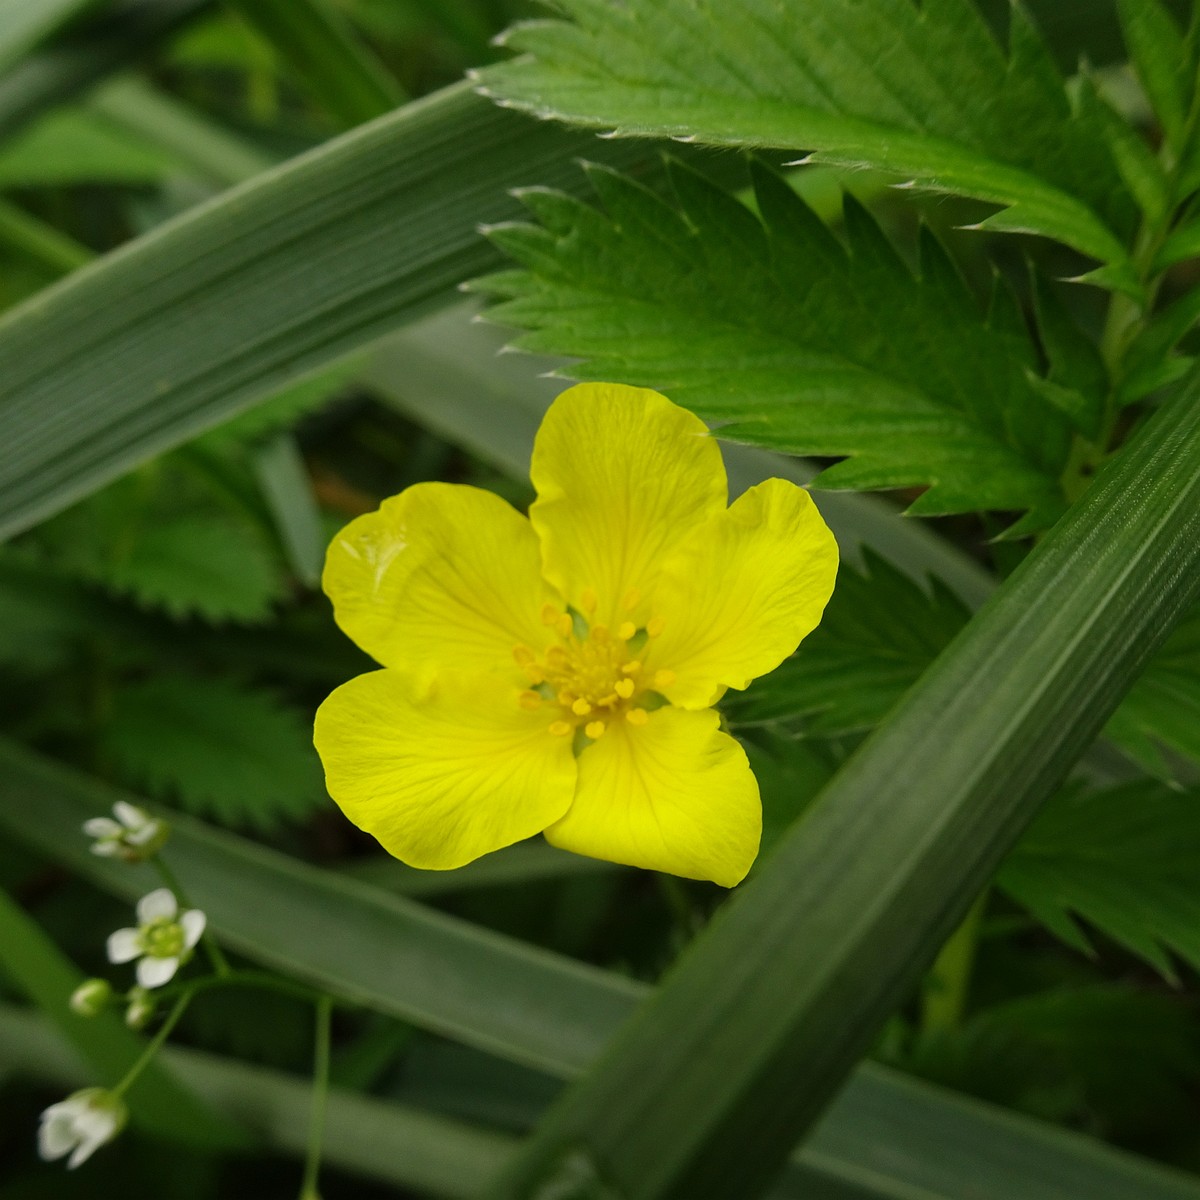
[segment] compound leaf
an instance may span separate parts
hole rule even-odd
[[[1000,869],[997,881],[1000,887],[1067,943],[1091,953],[1091,943],[1076,918],[1081,918],[1155,967],[1167,978],[1175,977],[1170,956],[1172,952],[1193,966],[1200,966],[1200,794],[1179,792],[1150,780],[1096,792],[1067,788],[1046,806]]]
[[[812,152],[816,161],[880,168],[903,176],[923,188],[972,196],[1003,207],[984,223],[994,228],[1045,234],[1110,263],[1125,264],[1122,238],[1130,232],[1133,210],[1102,133],[1091,115],[1073,110],[1054,62],[1020,8],[1012,7],[1009,54],[1002,52],[970,0],[866,0],[849,7],[841,0],[810,0],[802,5],[756,0],[732,6],[692,0],[634,0],[618,5],[585,0],[559,0],[563,18],[519,23],[505,38],[523,57],[480,72],[481,89],[508,106],[629,136],[668,136],[721,145],[768,146]]]
[[[522,195],[541,223],[497,226],[491,236],[526,268],[485,278],[473,286],[503,298],[492,318],[530,331],[516,342],[522,349],[580,357],[572,375],[659,387],[721,428],[724,437],[799,454],[846,457],[819,477],[818,486],[864,489],[928,486],[911,511],[928,515],[986,509],[1031,510],[1030,527],[1050,523],[1062,509],[1059,477],[1070,445],[1071,419],[1044,400],[1029,378],[1038,358],[1025,329],[985,321],[945,252],[930,234],[922,237],[920,277],[916,279],[872,219],[848,197],[844,246],[783,181],[764,168],[754,168],[758,216],[692,170],[676,165],[671,172],[678,208],[611,170],[590,168],[606,213],[560,193],[539,189]]]
[[[323,798],[319,769],[313,752],[309,727],[302,715],[270,694],[218,679],[169,675],[120,688],[114,697],[111,720],[103,735],[103,746],[127,781],[144,787],[156,797],[173,799],[190,811],[213,817],[228,825],[273,829],[281,820],[305,817]]]

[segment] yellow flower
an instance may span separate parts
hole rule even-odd
[[[343,684],[320,706],[314,734],[332,796],[352,821],[375,836],[392,855],[419,868],[449,869],[542,831],[553,844],[581,854],[733,886],[745,876],[757,854],[762,821],[757,785],[740,744],[720,729],[715,701],[778,665],[818,623],[837,574],[837,546],[806,491],[781,479],[766,480],[727,507],[727,482],[719,448],[699,419],[652,390],[587,383],[565,391],[551,406],[536,438],[531,474],[538,496],[527,519],[494,494],[461,484],[415,484],[348,525],[330,546],[323,581],[342,630],[385,668]]]

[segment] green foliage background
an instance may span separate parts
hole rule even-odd
[[[82,974],[107,973],[102,944],[152,877],[88,854],[79,824],[129,795],[172,817],[171,861],[237,965],[272,969],[338,997],[324,1196],[904,1200],[1193,1200],[1200,1195],[1200,380],[1195,365],[1200,307],[1200,27],[1190,7],[1151,0],[1006,6],[967,0],[560,1],[552,12],[515,0],[0,0],[0,306],[0,753],[0,1187],[6,1196],[294,1196],[305,1145],[312,1014],[302,999],[229,991],[201,997],[132,1101],[132,1130],[75,1175],[35,1160],[36,1114],[69,1088],[118,1078],[138,1047],[121,1022],[74,1019],[64,1001]],[[367,662],[336,630],[317,583],[325,542],[343,522],[414,482],[436,478],[487,486],[523,507],[532,430],[565,377],[653,385],[715,425],[737,489],[774,473],[812,484],[846,558],[825,622],[783,666],[722,706],[760,778],[765,848],[742,898],[524,844],[443,876],[403,868],[345,823],[327,798],[309,735],[314,706]]]

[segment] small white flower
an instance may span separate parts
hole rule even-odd
[[[78,1168],[97,1148],[116,1137],[127,1120],[127,1108],[120,1098],[105,1088],[93,1087],[75,1092],[65,1100],[51,1106],[42,1113],[38,1136],[39,1155],[43,1160],[52,1161],[69,1154],[68,1169]]]
[[[200,910],[192,909],[179,913],[176,897],[169,888],[160,888],[144,896],[137,904],[138,927],[119,929],[108,938],[107,952],[110,962],[122,963],[137,959],[136,975],[139,986],[149,989],[164,985],[173,977],[180,965],[189,959],[205,928],[207,918]]]
[[[156,854],[165,842],[169,832],[167,823],[151,816],[140,808],[124,801],[117,801],[112,808],[116,819],[105,817],[92,818],[84,822],[83,829],[86,835],[94,839],[91,849],[94,854],[106,857],[118,857],[132,863],[144,861]]]
[[[104,1010],[112,996],[112,988],[107,980],[100,978],[93,978],[87,980],[76,989],[70,997],[69,1004],[72,1011],[81,1016],[94,1017]]]

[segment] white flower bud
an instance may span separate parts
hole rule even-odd
[[[113,994],[112,988],[107,980],[100,978],[92,978],[87,980],[77,988],[70,998],[69,1005],[72,1011],[81,1016],[96,1016],[106,1008]]]
[[[94,839],[91,849],[94,854],[105,857],[119,857],[129,863],[143,862],[157,854],[169,836],[169,827],[166,822],[125,801],[117,801],[113,808],[114,818],[96,817],[83,823],[84,834]]]

